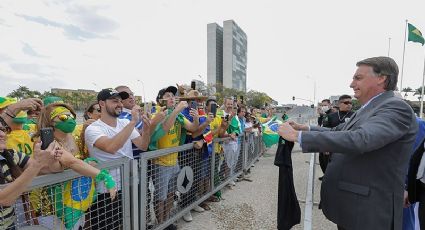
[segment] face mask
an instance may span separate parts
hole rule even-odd
[[[322,106],[322,110],[325,112],[329,110],[329,107],[327,106]]]
[[[76,122],[75,119],[70,118],[65,121],[60,121],[56,123],[55,128],[56,128],[65,133],[72,133],[74,130],[76,126]]]
[[[27,123],[27,118],[22,118],[18,117],[20,118],[14,118],[13,117],[12,122],[18,124],[23,124]]]

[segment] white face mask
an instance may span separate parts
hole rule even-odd
[[[329,110],[329,107],[327,106],[322,106],[322,111],[326,112],[327,111]]]

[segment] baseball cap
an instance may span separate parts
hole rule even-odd
[[[161,98],[162,100],[162,98],[166,92],[170,92],[174,94],[172,95],[176,95],[177,91],[177,88],[173,86],[169,86],[169,87],[164,88],[159,91],[157,96],[156,100],[158,103]]]
[[[98,93],[97,98],[97,100],[100,101],[104,101],[111,98],[115,97],[119,97],[123,100],[124,100],[130,97],[128,93],[123,91],[124,92],[118,92],[117,90],[113,89],[103,89]]]
[[[2,109],[8,106],[17,102],[17,99],[16,98],[6,97],[0,97],[0,109]]]

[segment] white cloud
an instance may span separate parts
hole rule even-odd
[[[207,43],[206,25],[211,22],[222,24],[223,20],[234,19],[248,36],[248,88],[266,92],[281,103],[291,102],[292,96],[309,99],[313,98],[313,78],[317,84],[317,100],[337,94],[353,93],[348,86],[357,61],[370,56],[388,55],[388,37],[391,37],[391,55],[401,67],[403,39],[404,19],[408,19],[425,33],[425,15],[419,6],[423,5],[422,1],[397,2],[360,0],[355,2],[325,1],[293,1],[289,2],[274,0],[259,1],[243,0],[228,1],[222,0],[208,2],[191,0],[123,1],[18,1],[0,2],[0,32],[2,39],[0,46],[0,95],[10,93],[15,85],[36,86],[47,90],[51,87],[99,89],[124,84],[130,85],[137,94],[142,94],[142,85],[137,79],[143,82],[147,99],[154,99],[160,88],[177,83],[187,83],[200,74],[205,81],[207,77],[206,48]],[[422,47],[416,43],[407,43],[403,85],[417,88],[421,83],[424,56]],[[40,75],[48,81],[40,80]]]

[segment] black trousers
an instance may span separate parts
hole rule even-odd
[[[324,175],[330,158],[330,154],[328,155],[325,154],[321,152],[319,154],[319,161],[320,167],[323,173]]]
[[[88,215],[89,215],[89,221],[90,225],[89,229],[95,230],[100,229],[122,229],[123,220],[122,201],[122,192],[118,191],[116,198],[112,201],[110,197],[109,193],[98,194],[96,202],[90,207]]]

